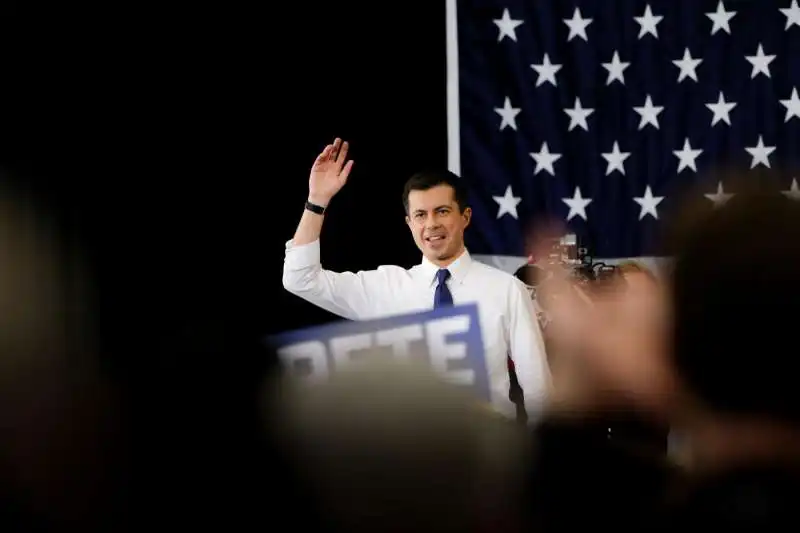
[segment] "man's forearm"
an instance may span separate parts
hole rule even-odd
[[[293,238],[293,244],[299,246],[313,242],[319,239],[324,219],[324,215],[318,214],[304,208],[303,214],[297,228]],[[310,197],[308,201],[322,207],[327,207],[328,201],[323,199],[315,199]]]

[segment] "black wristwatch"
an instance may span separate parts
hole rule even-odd
[[[317,214],[322,215],[325,213],[325,207],[315,204],[309,201],[307,201],[305,205],[305,209]]]

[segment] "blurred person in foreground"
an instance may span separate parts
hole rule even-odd
[[[623,377],[626,383],[646,382],[647,389],[658,386],[659,391],[670,384],[659,381],[665,379],[653,363],[653,355],[663,357],[659,339],[663,338],[663,323],[665,304],[664,288],[655,273],[641,262],[630,260],[621,263],[611,270],[590,277],[581,270],[575,270],[556,260],[541,259],[534,262],[533,257],[545,258],[554,256],[548,249],[557,228],[547,227],[545,236],[537,239],[531,258],[533,268],[527,268],[539,277],[534,296],[538,306],[546,316],[545,338],[548,346],[548,361],[554,373],[554,388],[547,412],[584,418],[598,415],[598,423],[605,426],[609,415],[652,418],[653,410],[639,405],[643,400],[639,391],[635,391],[638,402],[631,402],[629,384],[622,388],[614,387],[604,374],[609,371],[603,361],[586,356],[588,341],[608,343],[617,341],[607,333],[622,334],[638,344],[639,349],[651,352],[625,362],[623,367],[629,375]],[[607,328],[599,332],[587,329],[594,324],[589,320],[594,314],[623,325],[618,332]],[[663,444],[657,444],[655,452],[663,452]]]
[[[364,320],[431,310],[444,306],[477,303],[493,406],[499,412],[511,417],[519,416],[517,405],[524,402],[527,415],[535,418],[540,413],[549,389],[550,380],[542,337],[531,300],[523,284],[512,275],[472,259],[464,243],[464,233],[470,223],[472,213],[463,181],[452,173],[435,171],[418,173],[407,180],[403,193],[406,223],[422,256],[420,263],[408,269],[393,265],[383,265],[373,270],[354,272],[336,272],[323,268],[320,261],[320,235],[329,204],[346,182],[354,162],[347,159],[349,145],[337,139],[319,154],[310,171],[308,200],[293,238],[286,243],[282,285],[290,292],[345,319]],[[513,363],[522,398],[510,396],[511,382],[509,360]]]
[[[661,335],[659,323],[663,318],[664,304],[664,291],[659,276],[649,267],[642,262],[634,260],[627,260],[616,265],[615,275],[609,281],[613,288],[623,291],[624,296],[634,308],[631,315],[636,317],[638,323],[632,327],[631,335],[646,333],[656,336]],[[620,417],[610,419],[608,431],[609,437],[640,451],[640,453],[656,455],[662,457],[667,453],[669,429],[664,416],[658,417],[645,410],[627,410],[623,408]],[[643,354],[641,358],[647,359],[648,355]],[[640,363],[635,359],[631,364]]]
[[[796,266],[800,260],[800,204],[780,194],[754,191],[747,184],[764,182],[748,175],[742,190],[721,207],[687,205],[669,231],[668,248],[672,262],[662,298],[643,302],[632,295],[598,300],[589,305],[578,297],[560,298],[556,311],[563,327],[549,331],[578,358],[580,371],[562,376],[553,368],[555,397],[550,419],[561,423],[559,432],[540,427],[533,467],[531,516],[539,530],[563,530],[580,523],[599,517],[619,530],[671,530],[694,526],[711,526],[720,530],[761,531],[797,526],[795,495],[800,494],[800,402],[793,364],[793,330],[799,320],[800,280]],[[617,449],[613,442],[583,441],[580,433],[563,430],[590,411],[622,401],[629,408],[666,421],[679,432],[685,444],[685,461],[680,470]],[[651,306],[650,329],[642,325],[643,306]],[[586,465],[582,476],[567,473]]]
[[[132,516],[125,525],[132,531],[139,531],[156,522],[163,527],[178,529],[205,527],[240,529],[282,521],[288,516],[298,528],[314,527],[315,513],[275,445],[272,420],[264,415],[264,395],[278,388],[276,384],[281,374],[277,354],[261,340],[260,328],[253,330],[244,318],[233,313],[226,319],[208,317],[183,327],[153,346],[149,354],[149,375],[138,377],[136,384],[128,390],[128,417],[131,446],[129,457],[131,468],[129,498]]]
[[[88,278],[84,255],[58,226],[58,219],[34,196],[8,185],[10,176],[3,172],[0,189],[0,528],[4,531],[26,531],[101,530],[110,526],[122,511],[121,493],[117,489],[123,476],[117,462],[121,449],[118,402],[116,392],[102,376],[97,350],[92,303],[93,292]]]
[[[536,295],[548,317],[545,335],[553,381],[553,391],[545,416],[534,429],[530,471],[531,481],[528,503],[532,531],[570,531],[603,524],[618,530],[634,529],[655,513],[659,497],[672,472],[665,456],[665,412],[661,405],[663,392],[672,388],[670,375],[662,370],[663,309],[664,303],[662,288],[651,271],[639,263],[628,263],[613,271],[613,275],[589,280],[556,262],[544,259],[552,256],[548,248],[557,229],[546,227],[543,236],[537,238],[532,255],[543,259],[536,262],[540,280]],[[636,343],[636,351],[622,352],[607,348],[621,341]],[[615,325],[607,329],[600,321]]]
[[[307,507],[294,514],[292,504],[303,501],[292,472],[283,468],[282,458],[273,445],[268,419],[263,414],[263,390],[279,372],[277,354],[263,346],[261,328],[253,332],[230,312],[232,325],[205,320],[160,344],[148,335],[146,319],[130,326],[130,335],[138,335],[136,346],[149,346],[139,354],[145,372],[119,377],[103,365],[119,353],[102,345],[104,330],[93,306],[101,288],[91,273],[102,279],[104,271],[88,261],[92,251],[76,245],[83,240],[36,198],[8,187],[8,176],[0,172],[0,308],[0,532],[143,531],[155,524],[179,530],[224,525],[229,528],[292,515],[301,530],[314,515]]]
[[[310,498],[318,508],[326,531],[404,533],[413,531],[462,533],[494,531],[519,532],[524,474],[522,468],[527,437],[523,427],[510,423],[501,415],[475,405],[469,391],[444,382],[422,365],[370,358],[334,374],[327,383],[307,385],[286,382],[280,394],[278,433],[284,436],[283,442],[303,482],[312,489]]]
[[[800,525],[795,501],[800,491],[800,390],[797,386],[795,354],[798,350],[795,329],[800,321],[800,203],[786,195],[753,189],[787,181],[775,171],[758,176],[749,175],[741,177],[742,189],[720,209],[694,208],[672,235],[674,261],[671,292],[670,360],[682,385],[672,416],[675,427],[685,442],[685,466],[691,482],[672,508],[673,523],[678,527],[697,521],[716,527],[744,531],[792,530]]]

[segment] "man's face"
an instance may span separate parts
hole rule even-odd
[[[472,211],[468,207],[461,213],[453,195],[453,189],[447,185],[439,185],[426,190],[414,190],[409,193],[408,202],[408,213],[406,220],[418,247],[426,258],[436,264],[448,263],[453,260],[462,252],[464,245],[464,231],[469,223]]]

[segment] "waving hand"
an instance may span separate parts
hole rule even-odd
[[[332,197],[345,185],[354,161],[346,159],[349,146],[347,142],[343,142],[340,138],[336,138],[333,143],[326,146],[316,159],[311,170],[309,180],[309,200],[317,205],[327,206]]]

